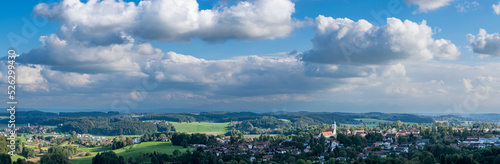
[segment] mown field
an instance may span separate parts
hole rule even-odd
[[[135,159],[141,153],[155,152],[166,153],[170,155],[177,149],[178,149],[182,152],[186,152],[186,149],[181,146],[173,146],[171,142],[162,142],[159,141],[155,142],[145,142],[138,144],[134,144],[131,150],[129,145],[127,146],[119,149],[113,150],[117,155],[122,156],[126,159],[130,156],[133,156]],[[83,147],[78,149],[83,151],[82,153],[84,153],[88,152],[92,153],[92,156],[84,157],[74,157],[73,159],[69,159],[72,164],[85,164],[92,163],[92,159],[98,152],[111,151],[110,147],[101,147],[91,148]]]
[[[217,123],[203,122],[183,123],[179,123],[171,122],[174,126],[177,132],[196,133],[204,133],[211,132],[217,134],[221,134],[225,133],[229,131],[228,128],[229,122],[225,123]]]

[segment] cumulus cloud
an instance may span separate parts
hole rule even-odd
[[[290,0],[266,0],[242,1],[232,6],[218,6],[212,9],[200,10],[196,0],[145,0],[138,3],[110,0],[93,0],[83,3],[78,0],[65,0],[59,3],[53,4],[42,3],[35,6],[34,11],[36,15],[43,16],[63,23],[58,35],[65,38],[77,39],[95,45],[102,45],[127,42],[120,36],[122,32],[150,40],[165,41],[188,41],[196,37],[211,42],[216,42],[234,39],[238,40],[271,39],[285,37],[292,31],[297,22],[290,17],[295,10],[294,5]]]
[[[500,57],[500,37],[499,33],[488,34],[486,30],[484,29],[480,29],[478,35],[468,34],[466,36],[471,45],[473,52],[484,55],[499,57]]]
[[[44,69],[42,66],[38,65],[18,65],[16,69],[17,77],[17,82],[24,91],[32,92],[39,91],[48,91],[48,89],[46,83],[47,81],[41,73]]]
[[[456,59],[460,57],[460,52],[456,46],[448,40],[442,39],[437,40],[432,37],[433,33],[431,27],[427,26],[425,21],[419,24],[408,20],[402,21],[396,18],[387,18],[387,25],[380,27],[374,26],[365,20],[353,21],[347,18],[337,18],[325,17],[320,15],[316,19],[316,23],[315,30],[316,34],[313,40],[313,49],[305,52],[302,56],[302,60],[307,62],[331,64],[381,64],[394,63],[403,60],[427,60],[435,58],[440,59]]]
[[[114,44],[107,46],[89,46],[73,40],[65,40],[60,38],[54,34],[47,36],[41,36],[40,40],[42,44],[38,47],[23,55],[19,58],[19,62],[34,64],[40,64],[52,66],[52,69],[70,72],[91,73],[116,72],[125,72],[129,74],[141,75],[139,66],[135,60],[139,60],[138,54],[133,52],[134,44],[134,40],[129,37],[123,37],[128,39],[128,43],[122,44]]]
[[[76,40],[64,40],[54,34],[39,38],[43,44],[18,58],[19,63],[25,65],[31,65],[32,75],[25,75],[33,79],[28,82],[30,92],[43,91],[78,93],[86,93],[129,92],[128,96],[135,99],[140,99],[147,97],[145,93],[129,90],[142,83],[142,79],[148,79],[157,83],[158,87],[153,92],[167,91],[192,93],[195,97],[209,99],[214,101],[239,100],[259,100],[257,97],[279,95],[293,95],[302,99],[308,99],[303,94],[331,89],[348,83],[354,85],[358,82],[347,81],[343,79],[393,75],[393,73],[400,74],[404,67],[380,66],[371,65],[367,66],[340,65],[305,63],[298,58],[296,54],[286,54],[274,56],[241,56],[220,60],[209,60],[172,52],[164,52],[148,43],[137,43],[128,36],[121,36],[127,39],[127,43],[95,46],[90,46]]]
[[[48,70],[44,71],[44,76],[51,82],[60,84],[63,86],[74,87],[78,87],[87,86],[95,82],[95,77],[93,77],[89,74],[84,74],[72,72],[67,72],[55,71],[50,69],[46,69]]]
[[[51,68],[58,65],[40,64],[27,64],[19,63],[19,72],[27,75],[19,75],[20,90],[38,96],[29,100],[39,107],[43,107],[44,102],[60,101],[69,106],[77,104],[83,108],[90,108],[84,102],[93,102],[107,109],[115,98],[121,100],[123,94],[129,97],[126,101],[137,102],[144,101],[140,108],[156,108],[161,107],[188,108],[236,109],[246,102],[260,105],[265,109],[290,101],[298,104],[310,102],[332,104],[343,102],[371,104],[406,102],[399,105],[418,104],[422,102],[441,104],[445,105],[461,101],[468,93],[464,92],[464,79],[469,79],[473,91],[479,87],[473,79],[491,76],[497,81],[491,85],[487,84],[490,88],[498,88],[498,63],[484,63],[473,66],[438,62],[434,60],[422,62],[408,60],[386,64],[322,64],[302,61],[296,56],[301,54],[266,56],[241,56],[218,60],[209,60],[172,52],[165,52],[148,44],[133,43],[128,49],[124,50],[128,56],[120,56],[124,58],[132,58],[141,73],[145,75],[139,77],[129,74],[119,74],[115,71],[103,71],[96,73],[75,72],[62,69],[68,67]],[[66,48],[79,47],[79,51],[84,52],[99,47],[105,52],[117,45],[84,47],[66,40]],[[136,86],[143,86],[144,78],[156,87],[145,90],[136,90]],[[77,64],[78,58],[72,57],[65,59]],[[480,101],[485,104],[496,104],[485,98]],[[102,69],[116,70],[116,68],[106,67]],[[322,107],[308,104],[315,108],[322,109]],[[27,103],[29,97],[24,95]],[[72,101],[61,101],[69,98]]]
[[[494,11],[495,14],[500,15],[500,1],[497,5],[493,4],[492,7]]]
[[[187,55],[178,54],[173,52],[169,52],[160,60],[146,64],[154,67],[156,63],[160,68],[156,71],[155,78],[162,83],[171,84],[178,83],[182,83],[188,86],[203,86],[205,90],[217,95],[235,96],[240,97],[279,94],[287,94],[304,93],[324,89],[337,84],[335,79],[312,79],[305,76],[302,62],[293,57],[284,56],[280,57],[243,56],[222,60],[206,60],[197,58]]]
[[[276,57],[256,56],[243,56],[220,60],[208,60],[188,55],[179,54],[174,52],[164,52],[148,43],[136,43],[129,36],[122,36],[127,39],[127,43],[95,46],[90,46],[76,40],[65,40],[52,33],[52,35],[40,37],[41,45],[18,58],[19,63],[26,65],[36,65],[37,74],[29,76],[33,78],[39,77],[37,83],[46,84],[46,88],[66,88],[73,92],[81,92],[74,88],[93,86],[83,92],[108,92],[125,91],[129,88],[133,88],[135,84],[140,83],[143,78],[152,79],[162,85],[157,90],[176,90],[192,92],[203,92],[198,94],[237,96],[250,96],[303,93],[328,88],[338,83],[336,78],[343,78],[347,76],[331,76],[327,80],[312,79],[306,75],[302,61],[292,55],[284,55]],[[344,74],[345,69],[339,69],[335,74]],[[130,94],[137,98],[140,94]]]
[[[416,5],[420,8],[418,8],[418,12],[426,12],[438,9],[439,8],[449,5],[453,0],[402,0],[408,5]]]

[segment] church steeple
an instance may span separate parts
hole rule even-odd
[[[335,119],[332,125],[333,132],[332,132],[335,137],[336,137],[337,133],[336,134],[337,128],[336,122]]]

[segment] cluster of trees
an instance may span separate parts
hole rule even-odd
[[[185,147],[189,146],[191,144],[198,144],[213,145],[217,145],[217,143],[216,136],[199,133],[188,134],[186,133],[174,133],[173,135],[172,133],[171,141],[173,145],[179,145]]]
[[[50,147],[46,153],[40,158],[40,164],[70,164],[69,159],[69,157],[73,157],[77,152],[77,148],[72,146],[66,146],[62,147],[56,146],[52,146],[54,147]]]
[[[377,112],[371,112],[369,113],[350,113],[344,114],[345,116],[355,118],[370,118],[374,119],[385,120],[394,121],[403,120],[407,122],[422,123],[431,123],[435,122],[433,117],[419,115],[409,114],[405,114],[393,113],[389,114]]]
[[[424,150],[431,153],[436,160],[443,164],[462,163],[466,163],[464,164],[471,163],[471,164],[478,163],[500,163],[500,147],[493,147],[482,149],[470,148],[464,147],[459,149],[454,147],[448,146],[444,146],[440,144],[435,144],[424,147]]]
[[[121,134],[120,137],[117,137],[113,139],[113,143],[111,147],[112,147],[113,150],[118,149],[119,149],[126,146],[133,145],[134,143],[133,139],[129,137],[123,137]]]
[[[98,153],[92,160],[92,164],[140,164],[145,163],[158,164],[162,164],[171,163],[175,161],[175,158],[163,153],[159,153],[155,152],[151,153],[146,153],[144,154],[140,153],[136,159],[132,155],[125,159],[123,156],[118,156],[115,152],[111,151],[105,151],[107,152]]]
[[[186,122],[188,123],[196,121],[196,119],[190,114],[164,114],[159,113],[155,114],[151,114],[138,118],[141,120],[162,120],[176,122],[183,123],[181,122]]]
[[[142,142],[153,141],[160,141],[164,138],[168,136],[170,136],[175,133],[171,131],[167,131],[165,132],[155,133],[149,134],[151,133],[147,133],[141,136],[141,138],[140,138]]]
[[[62,122],[51,124],[47,124],[50,122],[46,122],[51,118],[55,118],[66,117],[68,118],[73,117],[73,118],[80,117],[109,117],[121,114],[118,112],[67,112],[53,113],[49,112],[35,111],[16,111],[16,123],[21,124],[31,123],[31,125],[54,125],[62,123],[64,122]]]
[[[10,149],[7,145],[11,144],[8,142],[10,141],[6,139],[8,138],[2,135],[0,135],[0,154],[7,154]],[[16,143],[18,143],[17,141]]]
[[[27,159],[32,158],[36,157],[35,156],[35,152],[34,149],[30,148],[24,146],[24,142],[23,145],[22,152],[19,154],[21,155],[27,158]]]
[[[115,152],[111,151],[107,151],[105,152],[99,153],[94,157],[92,159],[92,164],[125,164],[125,161],[123,157],[122,156],[118,156]]]
[[[278,119],[272,116],[263,116],[257,119],[241,121],[243,122],[239,124],[236,124],[236,129],[242,131],[249,131],[253,129],[255,127],[263,129],[267,129],[286,128],[290,128],[292,125],[290,121],[286,121],[281,119]]]
[[[58,119],[64,119],[64,123],[61,129],[64,132],[70,132],[74,131],[78,133],[87,133],[99,135],[132,135],[143,134],[149,132],[154,132],[158,131],[158,125],[162,129],[168,129],[164,127],[169,125],[159,125],[149,122],[144,122],[136,120],[130,119],[124,119],[109,117],[96,117],[98,118],[90,117],[80,117],[78,118],[55,118]]]
[[[15,161],[12,161],[11,156],[7,154],[0,154],[0,164],[35,164],[35,163],[30,161],[26,161],[26,159],[23,159],[19,158]]]
[[[416,128],[420,127],[416,124],[411,125],[411,124],[404,123],[399,120],[392,122],[388,122],[380,123],[378,126],[379,128],[384,129],[388,129],[393,128],[407,130],[411,128]]]

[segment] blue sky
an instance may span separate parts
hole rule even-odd
[[[171,0],[131,1],[97,0],[89,1],[66,0],[62,1],[10,1],[2,8],[0,44],[7,50],[12,47],[23,55],[19,59],[19,99],[25,108],[39,109],[110,110],[130,111],[179,109],[267,111],[272,110],[354,112],[404,112],[408,113],[431,112],[449,113],[478,112],[497,112],[499,91],[498,65],[500,54],[500,40],[498,36],[500,24],[500,2],[496,0],[475,1],[471,0],[435,0],[431,1],[401,0],[368,1],[354,0],[253,0],[245,1]],[[33,23],[33,19],[48,21],[33,25],[35,31],[32,36],[22,34],[27,26]],[[25,40],[17,45],[11,41],[12,36],[17,36]],[[346,54],[345,49],[353,50]]]

